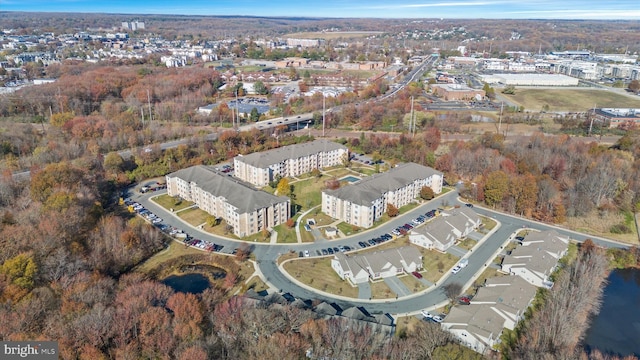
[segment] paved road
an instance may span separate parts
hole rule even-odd
[[[442,289],[444,285],[452,283],[466,284],[472,282],[476,274],[484,270],[501,250],[509,236],[525,227],[540,230],[556,229],[559,233],[581,242],[589,237],[600,246],[628,248],[629,246],[606,239],[582,234],[554,226],[535,222],[522,218],[496,212],[475,206],[474,210],[478,213],[498,220],[501,224],[497,230],[468,255],[469,265],[457,274],[447,274],[444,279],[436,283],[436,287],[425,293],[416,294],[395,300],[385,300],[349,299],[317,292],[311,289],[298,285],[280,271],[275,259],[290,251],[297,252],[306,250],[315,255],[317,250],[330,246],[348,245],[355,249],[359,248],[358,241],[365,241],[386,233],[431,209],[438,207],[442,203],[459,204],[456,191],[452,191],[432,201],[412,210],[375,229],[357,234],[345,239],[333,240],[329,242],[298,244],[270,244],[256,243],[252,244],[258,267],[271,285],[282,291],[304,299],[317,299],[336,303],[342,307],[363,306],[371,313],[414,313],[424,308],[435,307],[445,303],[447,299]],[[194,228],[189,228],[176,217],[148,199],[158,193],[153,194],[135,195],[132,198],[163,218],[165,223],[183,229],[193,236],[226,246],[222,252],[229,253],[242,242],[205,233]]]

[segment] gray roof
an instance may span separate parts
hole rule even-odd
[[[505,319],[491,309],[491,306],[482,304],[478,305],[470,304],[472,305],[456,306],[452,307],[450,312],[445,318],[442,323],[465,324],[468,331],[473,334],[477,334],[486,337],[492,336],[494,339],[498,337],[504,327]]]
[[[341,309],[336,308],[336,305],[331,304],[324,302],[322,302],[315,307],[315,312],[324,315],[337,315],[340,310],[341,312]]]
[[[512,250],[511,254],[505,256],[502,263],[502,266],[509,265],[517,267],[523,267],[541,274],[549,275],[556,265],[559,260],[547,252],[543,245],[540,246],[534,245],[529,246],[519,246]]]
[[[537,232],[529,232],[525,237],[522,243],[524,247],[525,246],[539,246],[543,248],[548,252],[552,254],[559,254],[563,252],[568,249],[569,238],[564,237],[560,236],[558,232],[554,230],[547,230],[549,231]]]
[[[235,158],[239,161],[258,168],[266,168],[272,165],[280,163],[289,159],[294,159],[319,153],[332,151],[340,149],[347,150],[347,148],[343,145],[323,139],[319,139],[311,142],[286,146],[266,151],[253,153],[246,155],[240,155]]]
[[[385,266],[389,264],[399,268],[404,269],[403,262],[408,266],[413,262],[421,267],[422,261],[422,257],[420,253],[416,248],[408,246],[393,248],[372,252],[368,252],[360,254],[347,255],[343,253],[339,253],[334,256],[339,261],[342,268],[346,270],[350,270],[354,276],[362,269],[369,273],[368,268],[373,273],[380,273],[387,270]]]
[[[513,309],[523,312],[527,308],[537,292],[537,288],[519,276],[504,276],[487,279],[485,285],[479,288],[476,294],[472,300],[472,303],[488,303],[503,304]]]
[[[248,184],[228,175],[220,173],[209,167],[200,165],[183,169],[168,175],[168,177],[176,177],[188,182],[195,182],[198,187],[208,192],[217,197],[224,197],[228,203],[237,208],[237,214],[248,213],[280,203],[289,201],[288,197],[280,196],[276,196],[260,190],[255,189],[252,185]]]
[[[353,184],[345,186],[335,190],[325,190],[324,192],[332,196],[360,205],[371,206],[375,200],[379,199],[386,193],[400,189],[417,180],[422,179],[426,179],[434,175],[442,175],[442,173],[428,167],[414,163],[406,163],[397,166],[385,173],[377,174],[365,178]]]

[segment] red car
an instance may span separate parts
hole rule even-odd
[[[460,304],[469,305],[470,303],[470,298],[465,296],[461,297],[458,300]]]
[[[415,271],[413,273],[412,271],[412,276],[413,274],[416,278],[421,279],[422,277],[422,276],[419,272]]]

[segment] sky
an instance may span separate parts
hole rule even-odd
[[[235,15],[277,17],[325,17],[342,18],[346,17],[363,18],[479,18],[532,19],[567,19],[640,20],[640,0],[611,0],[607,1],[595,0],[330,0],[318,1],[296,0],[192,0],[183,1],[147,0],[0,0],[0,11],[67,12],[79,12],[133,14],[217,15]]]

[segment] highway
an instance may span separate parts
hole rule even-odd
[[[444,280],[423,292],[391,300],[365,300],[340,297],[314,290],[298,284],[281,272],[276,262],[280,256],[290,251],[298,252],[308,250],[312,255],[318,250],[332,246],[348,245],[358,250],[358,241],[366,241],[385,233],[389,233],[393,229],[430,210],[438,207],[442,204],[462,205],[457,196],[457,191],[451,191],[376,228],[343,239],[300,244],[278,244],[256,243],[251,244],[259,268],[268,283],[275,288],[303,299],[318,299],[336,303],[342,307],[363,306],[371,313],[384,313],[399,314],[416,313],[422,309],[439,307],[448,301],[442,287],[449,283],[470,284],[499,253],[511,234],[520,230],[524,227],[531,229],[542,230],[554,229],[563,235],[568,236],[573,240],[581,242],[590,237],[599,246],[627,248],[629,246],[610,240],[580,233],[479,207],[473,208],[477,213],[497,220],[501,225],[483,243],[468,254],[469,263],[467,267],[455,275],[445,272]],[[157,215],[164,219],[164,223],[182,229],[194,237],[224,245],[223,253],[230,253],[243,242],[206,233],[182,222],[179,218],[152,202],[150,198],[161,193],[150,194],[129,194],[132,198]],[[398,244],[404,244],[404,239],[399,239]]]

